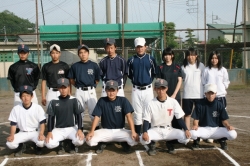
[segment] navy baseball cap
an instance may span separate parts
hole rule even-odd
[[[79,46],[78,47],[78,53],[80,49],[84,49],[88,51],[89,53],[89,47],[87,45],[83,44]]]
[[[18,54],[22,51],[26,53],[29,52],[29,47],[26,45],[23,44],[18,46],[18,52],[17,50]]]
[[[108,44],[112,45],[116,43],[115,39],[113,38],[106,38],[104,41],[105,46]]]
[[[19,88],[20,94],[21,95],[25,92],[32,95],[33,93],[33,88],[31,86],[25,85],[24,86],[20,86]]]
[[[168,87],[168,82],[166,80],[162,79],[157,79],[154,84],[155,88],[166,87],[164,88]]]
[[[66,78],[61,78],[57,80],[57,87],[59,88],[63,86],[68,87],[69,85],[69,80]]]
[[[118,89],[118,82],[114,81],[115,80],[110,80],[106,82],[105,90],[114,89],[114,90]]]

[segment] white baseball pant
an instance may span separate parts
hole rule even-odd
[[[134,109],[134,121],[135,125],[142,125],[142,115],[143,111],[149,102],[150,101],[154,98],[153,90],[152,88],[152,84],[145,86],[147,88],[143,90],[138,89],[138,87],[134,85],[133,85],[131,97],[132,105]]]
[[[122,85],[118,87],[118,91],[117,96],[125,97],[124,88],[123,90],[123,85]],[[105,90],[105,84],[102,89],[101,97],[106,97],[107,95],[106,91]]]
[[[227,128],[223,127],[198,127],[198,129],[196,130],[192,130],[190,131],[192,135],[192,139],[196,140],[198,136],[199,137],[203,139],[219,139],[225,137],[229,140],[231,140],[236,139],[237,135],[236,131],[234,130],[232,130],[228,131]]]
[[[21,99],[20,98],[20,92],[15,92],[14,95],[14,106],[15,106],[22,103]],[[33,92],[33,97],[31,101],[32,102],[38,104],[38,101],[35,90]]]
[[[177,139],[179,143],[186,144],[189,142],[189,138],[186,138],[184,131],[170,127],[160,128],[162,127],[153,127],[148,130],[149,141],[144,141],[141,135],[140,137],[140,141],[142,145],[148,144],[152,141],[156,141],[167,140],[165,141],[175,140]]]
[[[68,139],[72,140],[72,142],[75,146],[79,146],[83,144],[84,142],[84,140],[80,140],[78,136],[76,135],[77,133],[78,128],[75,125],[74,127],[60,128],[54,128],[52,131],[53,139],[50,139],[48,143],[45,142],[45,146],[50,149],[57,148],[55,147],[59,146],[59,142],[64,140],[67,139]]]
[[[99,129],[94,131],[94,135],[91,140],[85,142],[90,146],[94,146],[98,145],[99,142],[126,142],[131,146],[137,145],[137,143],[136,141],[132,139],[131,135],[131,131],[126,129]]]
[[[14,135],[14,138],[13,142],[8,142],[7,140],[6,144],[10,149],[14,149],[18,148],[18,147],[20,143],[24,143],[30,141],[34,142],[38,147],[44,147],[44,141],[40,141],[38,140],[39,132],[40,131],[36,131],[28,132],[20,131]]]
[[[48,90],[46,96],[46,108],[47,108],[51,100],[56,99],[54,100],[58,99],[58,96],[60,96],[60,92],[58,91],[53,91],[53,88],[48,88]]]

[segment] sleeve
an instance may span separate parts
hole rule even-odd
[[[134,111],[134,110],[132,106],[128,100],[127,98],[123,97],[121,98],[124,100],[123,105],[123,110],[125,113],[125,115],[129,113],[133,113]]]
[[[10,121],[17,123],[17,119],[18,115],[17,117],[15,106],[11,111],[8,119]]]
[[[176,118],[177,119],[178,119],[182,118],[185,114],[180,105],[177,101],[178,100],[174,99],[170,98],[173,100],[174,108],[173,106],[174,110],[174,114]]]
[[[38,118],[39,122],[40,122],[46,119],[45,113],[43,109],[39,104],[38,106]]]
[[[178,70],[178,77],[182,77],[182,70],[180,66],[178,65],[176,65],[176,67]]]
[[[101,76],[100,75],[100,70],[99,66],[95,63],[95,80],[98,80],[99,81]]]
[[[156,67],[156,78],[161,78],[161,71],[163,67],[164,66],[160,65]]]
[[[14,84],[15,85],[14,81],[15,83],[14,78],[14,71],[12,70],[12,66],[10,66],[8,71],[8,75],[7,79],[9,79],[13,88],[15,89],[14,86],[15,88]]]
[[[65,70],[65,78],[68,78],[69,71],[70,69],[68,64],[66,64],[65,67],[64,72]]]
[[[72,65],[68,72],[67,78],[71,79],[75,79],[74,70],[74,65]]]
[[[125,59],[123,59],[123,75],[127,75],[128,74],[128,70],[127,63]]]
[[[47,110],[47,114],[53,116],[55,116],[55,111],[53,109],[53,100],[51,100],[48,106]]]
[[[101,117],[102,113],[102,108],[103,110],[102,104],[101,104],[103,99],[101,98],[100,98],[97,103],[92,113],[92,116],[96,116]]]
[[[34,69],[34,88],[36,88],[39,82],[41,72],[37,64],[36,67]]]
[[[222,68],[223,72],[223,83],[225,87],[226,90],[228,88],[230,83],[228,73],[227,71],[224,67]]]
[[[207,85],[207,76],[208,68],[205,68],[203,72],[202,73],[201,82],[202,80],[202,82],[203,87],[206,83]]]
[[[229,119],[229,117],[226,110],[225,111],[225,106],[224,108],[223,104],[220,103],[219,109],[221,110],[220,117],[220,118],[222,121],[225,120]]]
[[[200,115],[199,117],[200,113],[200,110],[199,112],[200,108],[200,105],[196,105],[194,111],[192,113],[191,117],[195,120],[200,120]]]
[[[154,58],[151,56],[152,61],[151,66],[151,75],[152,81],[156,75],[156,63],[155,58]]]
[[[103,80],[104,76],[103,67],[103,61],[101,60],[99,64],[100,74],[101,79]]]
[[[73,105],[77,107],[74,108],[74,114],[79,114],[83,112],[84,112],[84,108],[82,106],[80,102],[77,98],[73,98],[75,99],[75,104]]]
[[[42,80],[47,80],[46,77],[46,68],[45,70],[46,66],[47,65],[43,65],[41,75],[42,73]]]
[[[133,76],[132,67],[132,58],[129,58],[127,62],[127,68],[128,78],[132,80],[133,80]]]
[[[146,107],[147,108],[144,110],[142,115],[142,119],[149,122],[150,124],[151,122],[152,110],[150,102]]]
[[[184,81],[186,76],[184,68],[184,66],[181,66],[181,69],[183,81]]]

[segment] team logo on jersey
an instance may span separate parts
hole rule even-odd
[[[24,89],[27,89],[28,87],[29,86],[24,86]]]
[[[87,71],[89,75],[93,75],[94,71],[93,73],[93,69],[88,69],[88,71]]]
[[[55,106],[60,106],[59,103],[56,103]]]
[[[173,109],[167,109],[168,113],[169,111],[169,116],[171,116],[171,113]]]
[[[115,112],[121,112],[121,106],[115,106]]]
[[[31,75],[31,74],[33,70],[33,68],[26,68],[27,74],[27,75]]]
[[[218,117],[218,112],[217,111],[213,111],[212,115],[214,116],[212,117]]]
[[[58,72],[58,74],[64,74],[64,70],[60,69]]]

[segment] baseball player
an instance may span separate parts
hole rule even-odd
[[[83,144],[84,142],[84,135],[81,128],[82,128],[82,118],[81,114],[83,111],[82,105],[81,104],[76,98],[69,95],[69,80],[65,78],[60,78],[57,82],[57,88],[59,89],[60,95],[57,100],[52,100],[49,104],[47,112],[48,116],[48,124],[47,122],[48,129],[48,133],[47,135],[45,144],[47,148],[51,149],[59,146],[59,150],[58,150],[57,154],[62,154],[64,153],[64,149],[62,143],[63,140],[68,139],[72,140],[72,143],[70,149],[70,153],[75,153],[75,146],[79,146]],[[77,125],[74,125],[76,121]],[[61,144],[58,143],[60,142]]]
[[[86,143],[90,146],[94,146],[98,145],[98,150],[97,148],[96,153],[102,153],[105,147],[107,142],[121,142],[124,151],[128,153],[130,152],[130,146],[134,146],[138,143],[134,140],[139,139],[135,131],[132,116],[133,109],[131,105],[128,100],[124,97],[117,96],[119,84],[115,80],[110,80],[106,82],[105,89],[108,97],[101,97],[98,101],[94,110],[92,114],[94,116],[94,120],[90,131],[86,137]],[[125,116],[126,118],[131,130],[124,129],[125,121]],[[101,118],[101,124],[103,128],[98,130],[94,130],[98,124]]]
[[[95,89],[100,79],[100,70],[97,64],[89,59],[89,48],[88,46],[83,44],[78,47],[78,55],[80,59],[80,61],[72,65],[69,72],[68,77],[69,78],[72,85],[76,87],[75,97],[79,100],[83,107],[83,108],[88,107],[89,117],[93,122],[93,118],[92,113],[95,106],[97,102],[96,91]]]
[[[15,93],[14,96],[14,106],[20,104],[21,102],[20,96],[19,93],[20,92],[19,87],[26,85],[31,86],[33,89],[33,95],[32,102],[38,104],[38,102],[35,90],[38,84],[38,83],[40,76],[40,70],[37,64],[34,63],[28,60],[29,51],[29,47],[27,45],[23,45],[23,44],[18,46],[18,50],[17,52],[19,56],[20,60],[17,62],[11,65],[8,71],[8,75],[7,79],[9,79],[13,88]]]
[[[19,88],[20,98],[22,102],[21,104],[14,106],[10,114],[9,119],[11,127],[10,130],[10,135],[7,139],[6,145],[11,149],[16,149],[18,150],[14,153],[16,157],[21,155],[25,150],[25,144],[20,144],[22,143],[30,141],[34,142],[36,145],[36,154],[39,155],[41,154],[41,149],[44,145],[44,139],[45,141],[44,132],[46,120],[45,113],[43,109],[40,105],[37,104],[32,102],[33,94],[33,87],[25,85]],[[17,127],[16,129],[17,124],[20,130],[19,132],[15,134]]]
[[[183,92],[182,107],[185,113],[184,119],[187,127],[190,129],[190,126],[191,114],[193,110],[193,106],[197,105],[203,97],[204,95],[203,90],[204,92],[203,87],[201,79],[202,75],[203,72],[205,67],[204,64],[199,61],[199,56],[198,58],[197,52],[194,48],[189,48],[186,52],[185,54],[185,58],[183,62],[182,68],[183,80]]]
[[[200,104],[196,105],[195,109],[192,115],[192,118],[194,118],[193,125],[191,132],[192,136],[192,139],[194,139],[193,145],[193,149],[199,148],[199,141],[196,139],[199,137],[203,139],[217,139],[221,145],[221,149],[226,150],[228,149],[226,141],[227,139],[230,140],[236,139],[237,135],[237,134],[233,126],[230,125],[227,119],[229,119],[228,115],[223,104],[217,100],[216,101],[217,85],[215,84],[206,84],[205,87],[205,94],[206,98],[202,100]],[[221,121],[224,126],[225,127],[218,127]]]
[[[50,46],[50,50],[51,62],[49,62],[43,65],[42,70],[42,81],[41,85],[42,99],[42,104],[47,107],[48,107],[49,102],[53,99],[57,99],[60,94],[57,88],[57,80],[60,78],[66,78],[68,74],[69,68],[68,64],[64,62],[60,61],[61,51],[60,46],[56,45],[58,44],[54,44]],[[46,85],[47,83],[48,90],[47,94],[45,97]]]
[[[177,139],[179,143],[187,144],[191,135],[185,124],[184,120],[181,118],[185,115],[179,104],[176,100],[172,98],[167,95],[168,86],[168,82],[163,79],[157,79],[154,85],[154,89],[157,94],[157,97],[151,100],[148,104],[143,114],[143,134],[140,138],[142,145],[149,144],[149,148],[148,153],[150,155],[156,155],[155,146],[155,141],[166,140],[173,140]],[[171,122],[175,116],[179,124],[184,130],[172,128]],[[173,154],[175,153],[174,149],[168,149],[168,152]],[[149,125],[151,122],[151,127],[148,131]]]
[[[134,120],[136,133],[140,135],[141,133],[142,117],[142,113],[145,106],[148,102],[154,98],[152,86],[152,82],[156,74],[156,63],[154,58],[148,54],[146,54],[146,42],[144,38],[139,37],[134,40],[135,48],[137,54],[128,59],[128,76],[131,80],[133,85],[131,97],[132,103],[132,105],[135,111],[134,114]]]
[[[127,67],[126,60],[120,56],[116,54],[116,43],[114,38],[107,38],[104,40],[105,48],[105,49],[108,55],[101,60],[99,64],[99,66],[101,70],[101,76],[103,84],[101,97],[102,96],[103,97],[107,96],[105,89],[105,83],[109,80],[114,80],[118,82],[118,92],[117,96],[125,96],[124,93],[124,89],[123,89],[125,85],[127,77]]]

